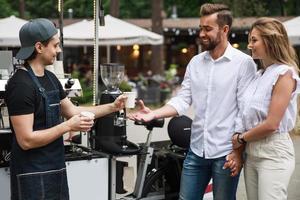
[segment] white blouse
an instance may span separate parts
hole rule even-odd
[[[295,124],[297,112],[297,96],[300,91],[300,80],[298,75],[293,68],[286,65],[273,64],[264,70],[259,70],[254,78],[249,85],[242,98],[242,102],[241,109],[239,113],[239,117],[241,121],[241,126],[238,131],[242,133],[255,127],[261,123],[266,119],[268,113],[269,107],[271,101],[272,93],[273,88],[277,81],[280,75],[284,75],[286,72],[291,71],[292,73],[292,77],[297,81],[296,90],[292,94],[291,100],[283,117],[280,123],[278,133],[286,133],[291,130],[292,130]]]

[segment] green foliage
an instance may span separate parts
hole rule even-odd
[[[231,8],[235,17],[256,16],[267,16],[282,15],[282,14],[295,16],[300,14],[300,1],[298,0],[253,0],[164,0],[164,12],[166,13],[166,17],[170,17],[172,13],[172,6],[177,5],[177,13],[178,17],[199,17],[199,10],[201,5],[205,3],[225,3]],[[151,18],[152,11],[151,8],[151,4],[153,0],[119,0],[120,18]],[[58,13],[57,8],[58,0],[24,0],[26,12],[25,11],[26,18],[34,18],[38,17],[53,18],[58,18]],[[94,0],[64,0],[64,17],[67,18],[69,8],[73,8],[73,18],[93,18],[93,6]],[[0,17],[7,17],[11,15],[15,15],[18,16],[19,10],[19,0],[0,0]],[[110,0],[102,0],[106,14],[109,14]]]
[[[82,84],[83,95],[82,97],[78,97],[74,98],[79,104],[87,104],[92,103],[93,97],[93,88],[91,87],[87,87],[86,85]]]
[[[176,5],[177,9],[177,14],[179,18],[192,17],[198,17],[201,5],[205,3],[210,3],[213,1],[209,0],[199,0],[195,1],[187,0],[164,0],[164,9],[167,15],[167,17],[170,17],[172,13],[172,6],[175,5]]]
[[[134,0],[120,0],[120,14],[121,18],[151,18],[151,1],[149,0],[138,0],[140,1]]]
[[[89,0],[64,0],[64,13],[65,17],[69,16],[67,15],[68,9],[73,9],[73,17],[76,18],[89,18],[93,17],[94,8],[93,7],[93,1]]]
[[[257,0],[213,0],[214,3],[223,3],[229,6],[231,9],[233,13],[234,17],[239,17],[258,16],[264,16],[268,15],[267,5],[265,1]]]
[[[177,70],[178,66],[177,64],[170,64],[170,65],[169,69],[165,71],[165,77],[166,81],[173,81],[175,78],[177,74]]]
[[[12,7],[8,0],[0,0],[0,18],[8,17],[12,15],[16,15],[17,13]]]
[[[287,14],[294,16],[300,15],[300,2],[299,0],[297,1],[290,1],[290,0],[286,2],[286,8],[288,9],[285,9],[289,12]]]
[[[93,97],[93,87],[87,85],[85,79],[80,77],[80,75],[79,71],[73,71],[72,74],[72,78],[79,79],[80,85],[81,83],[82,92],[83,92],[81,97],[72,98],[74,100],[80,104],[85,104],[92,103]]]
[[[24,0],[25,4],[25,10],[26,8],[25,16],[27,19],[43,17],[46,18],[58,18],[58,14],[57,7],[58,1],[56,0],[45,0],[41,1],[33,0]],[[19,1],[17,0],[11,1],[7,0],[14,10],[16,12],[18,12],[19,6]]]
[[[130,92],[132,90],[132,86],[130,85],[129,84],[127,81],[122,81],[119,86],[119,89],[123,92]]]

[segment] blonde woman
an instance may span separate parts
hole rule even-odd
[[[297,110],[296,100],[300,85],[299,80],[296,54],[292,46],[290,45],[286,31],[282,23],[275,19],[269,18],[259,18],[252,26],[250,31],[248,48],[251,50],[253,59],[259,59],[263,68],[257,72],[256,77],[252,80],[243,97],[242,103],[242,107],[239,113],[242,121],[239,132],[232,137],[233,147],[237,148],[246,143],[245,179],[247,198],[251,200],[282,200],[287,199],[287,189],[290,178],[294,170],[295,162],[293,144],[288,132],[293,128],[295,123]]]

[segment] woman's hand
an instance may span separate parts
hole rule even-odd
[[[242,158],[243,148],[233,150],[230,154],[229,153],[226,157],[226,162],[223,167],[224,169],[229,168],[230,168],[231,172],[231,176],[233,177],[239,174],[243,166],[243,160]]]
[[[237,133],[232,136],[232,141],[233,149],[238,149],[242,144],[238,141],[239,133]]]

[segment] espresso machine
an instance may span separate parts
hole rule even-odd
[[[107,115],[103,117],[99,118],[95,121],[95,126],[93,146],[94,146],[95,150],[100,150],[104,152],[116,155],[121,154],[125,155],[138,153],[140,150],[139,146],[127,140],[126,127],[126,109],[124,109]],[[117,97],[122,94],[119,88],[120,83],[123,81],[124,77],[125,69],[124,65],[117,63],[108,63],[100,65],[100,70],[101,78],[103,82],[107,89],[101,94],[100,100],[100,104],[105,104],[114,102]]]

